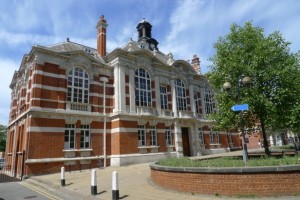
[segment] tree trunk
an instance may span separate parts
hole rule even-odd
[[[267,156],[270,156],[270,153],[269,146],[266,133],[265,129],[264,120],[260,119],[262,131],[263,136],[263,140],[265,152]]]

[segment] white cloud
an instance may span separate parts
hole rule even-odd
[[[292,42],[291,48],[294,52],[299,50],[300,42],[299,36],[300,32],[295,25],[300,21],[300,2],[295,0],[279,1],[275,1],[266,0],[262,1],[258,0],[243,1],[237,0],[226,1],[218,0],[179,0],[171,14],[169,21],[171,27],[169,33],[165,36],[165,40],[161,42],[161,49],[173,53],[176,59],[191,59],[193,54],[197,54],[200,58],[202,67],[202,72],[208,72],[208,67],[211,63],[207,59],[213,56],[214,52],[213,45],[217,41],[218,37],[223,36],[229,33],[230,25],[236,23],[243,26],[246,21],[252,21],[253,25],[264,28],[266,34],[279,30],[285,39]]]
[[[0,111],[0,124],[7,125],[8,123],[8,119],[10,108],[10,103],[11,89],[9,88],[9,84],[11,83],[14,72],[14,71],[19,69],[19,65],[20,65],[19,61],[10,60],[2,57],[0,57],[0,70],[1,68],[0,78],[1,82],[0,87],[0,94],[1,98]]]

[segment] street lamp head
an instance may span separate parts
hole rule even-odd
[[[244,85],[249,85],[251,82],[252,81],[250,77],[246,76],[242,79],[243,86]]]
[[[106,77],[100,77],[100,81],[105,83],[108,82],[108,78]]]
[[[226,81],[223,85],[223,88],[226,90],[230,90],[231,88],[231,83],[227,81],[227,83]]]

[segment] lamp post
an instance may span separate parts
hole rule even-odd
[[[106,77],[100,77],[100,81],[103,82],[103,114],[104,118],[103,123],[103,148],[104,162],[103,166],[105,169],[106,165],[106,161],[107,157],[106,152],[106,94],[105,89],[107,81],[108,83],[108,78]]]
[[[246,141],[245,134],[242,111],[239,111],[240,124],[240,128],[242,133],[243,141],[242,140],[243,154],[243,160],[245,164],[245,166],[248,160],[248,154]],[[243,77],[244,78],[239,77],[238,81],[237,96],[237,102],[239,105],[241,96],[240,92],[240,89],[242,85],[247,85],[251,83],[251,78],[247,76]],[[226,82],[223,84],[223,88],[226,90],[230,90],[231,88],[231,84],[230,82]]]

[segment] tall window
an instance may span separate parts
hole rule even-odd
[[[66,124],[65,126],[65,130],[64,147],[66,149],[74,149],[75,147],[75,125],[73,124]]]
[[[206,114],[211,114],[213,112],[213,108],[214,104],[213,101],[213,96],[211,90],[207,87],[206,87],[204,92],[205,92],[204,96],[205,110]]]
[[[199,138],[200,144],[204,144],[204,138],[203,133],[200,128],[198,129],[199,133]]]
[[[196,113],[201,113],[201,101],[200,94],[199,96],[196,92],[194,95],[195,109]]]
[[[180,110],[185,110],[187,109],[186,102],[186,97],[185,88],[183,83],[180,79],[176,79],[175,84],[176,93],[177,109]]]
[[[220,142],[220,136],[219,132],[215,132],[216,143],[219,144]]]
[[[151,126],[150,129],[150,145],[153,146],[157,146],[157,138],[155,126]]]
[[[149,74],[143,69],[141,68],[135,71],[135,84],[136,92],[135,90],[136,98],[136,105],[139,106],[151,106],[151,82]]]
[[[172,138],[171,131],[171,127],[166,127],[165,131],[166,137],[166,144],[167,146],[171,146],[172,144]]]
[[[164,86],[160,86],[160,97],[161,105],[161,109],[168,109],[168,105],[167,92],[167,88]]]
[[[89,77],[85,70],[84,70],[81,68],[75,67],[70,70],[68,76],[68,89],[67,100],[71,102],[86,103],[88,103],[89,93]]]
[[[144,125],[139,125],[138,128],[138,145],[139,147],[144,146],[146,146],[146,134]]]
[[[212,132],[210,132],[209,136],[210,134],[210,144],[214,144],[214,133]]]
[[[90,148],[90,126],[88,125],[81,125],[81,129],[80,142],[80,148]]]

